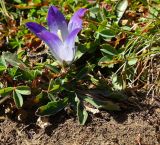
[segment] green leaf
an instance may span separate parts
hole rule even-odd
[[[90,77],[91,82],[95,85],[98,86],[99,84],[99,80],[94,77],[93,75],[89,75]]]
[[[51,88],[50,92],[53,92],[54,90],[54,92],[60,89],[60,85],[55,85]]]
[[[159,12],[157,8],[152,7],[151,6],[149,10],[150,12],[150,18],[153,18],[158,16]]]
[[[79,49],[77,49],[75,57],[75,60],[79,59],[84,53]],[[79,45],[79,47],[80,47],[80,46]],[[83,47],[83,46],[82,45],[82,47]]]
[[[35,79],[37,76],[42,74],[42,71],[40,71],[36,69],[37,70],[33,70],[25,69],[27,70],[23,70],[22,72],[24,79],[31,80]]]
[[[60,111],[67,106],[68,102],[68,98],[64,98],[63,100],[56,101],[52,101],[45,105],[38,108],[37,112],[36,110],[36,115],[41,116],[47,116],[54,115]]]
[[[15,76],[18,69],[17,67],[12,67],[14,68],[8,68],[8,72],[11,77],[14,78],[14,76]]]
[[[103,101],[91,98],[92,97],[85,96],[84,99],[85,101],[91,104],[98,109],[103,109],[113,111],[120,111],[120,106],[118,104],[114,103],[111,101]]]
[[[44,96],[42,95],[44,95],[42,91],[41,93],[37,95],[34,99],[35,104],[36,103],[40,103],[38,102],[44,101]]]
[[[20,0],[14,0],[14,2],[21,3],[23,2]]]
[[[18,91],[13,91],[13,98],[16,105],[18,109],[19,108],[23,106],[23,99],[22,95],[17,92]]]
[[[4,52],[3,51],[2,56],[7,64],[9,64],[15,67],[18,67],[23,70],[27,68],[23,62],[17,58],[17,55],[10,52]]]
[[[117,64],[119,62],[115,60],[114,60],[112,56],[105,56],[100,59],[98,64],[102,67],[106,67],[113,68],[114,64]]]
[[[1,88],[0,91],[0,95],[6,95],[10,93],[12,90],[13,92],[14,87],[8,87],[6,88]]]
[[[120,1],[117,5],[116,9],[117,15],[117,22],[119,22],[126,10],[128,6],[128,0],[124,0]]]
[[[81,125],[84,125],[88,117],[88,114],[84,107],[82,105],[78,97],[76,95],[75,100],[76,103],[77,101],[77,112],[78,120]]]
[[[139,58],[134,57],[136,58],[131,58],[133,59],[128,60],[128,64],[131,65],[135,65],[137,63],[138,59]]]
[[[49,93],[48,94],[48,98],[52,101],[56,101],[57,100],[57,96],[55,94]]]
[[[55,91],[59,90],[60,86],[59,84],[57,85],[54,79],[51,79],[49,84],[48,91],[49,92]]]
[[[122,76],[121,75],[113,74],[111,78],[113,86],[116,90],[122,90],[123,88],[123,83]]]
[[[0,72],[1,72],[7,69],[7,66],[3,55],[2,57],[1,55],[0,60]]]
[[[16,92],[20,93],[18,94],[26,95],[30,95],[31,93],[30,87],[26,86],[20,86],[16,87]]]
[[[106,19],[102,21],[101,21],[98,27],[98,32],[100,32],[104,30],[106,30],[106,26],[108,25],[108,21]]]
[[[1,55],[0,60],[0,64],[1,66],[5,66],[7,69],[7,65],[5,60],[5,56],[3,55]]]
[[[118,54],[117,50],[110,45],[108,44],[106,44],[102,45],[102,47],[103,49],[100,50],[106,54],[113,56],[117,55]]]
[[[7,69],[5,66],[0,65],[0,72],[1,72]]]
[[[41,0],[33,0],[33,3],[41,3]]]
[[[109,40],[114,37],[115,37],[115,32],[109,29],[105,29],[99,32],[98,33],[103,37],[106,39],[110,39]]]
[[[93,7],[89,9],[90,15],[92,18],[96,18],[97,13],[98,15],[99,9],[98,7]]]

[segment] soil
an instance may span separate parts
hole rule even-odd
[[[3,145],[160,145],[160,113],[159,102],[154,98],[150,98],[146,100],[138,103],[138,100],[136,105],[131,104],[131,107],[123,111],[117,112],[112,112],[102,111],[99,113],[94,115],[90,114],[88,121],[84,126],[79,125],[75,116],[68,114],[63,111],[54,116],[50,117],[47,122],[49,123],[47,127],[42,128],[36,124],[37,117],[35,120],[32,116],[28,117],[26,122],[15,120],[13,116],[9,119],[8,117],[3,119],[1,117],[0,128],[0,144]]]

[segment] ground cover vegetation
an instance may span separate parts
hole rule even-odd
[[[141,0],[137,1],[133,0],[113,0],[87,0],[64,0],[0,0],[0,96],[0,104],[2,116],[16,119],[14,120],[25,121],[30,115],[35,119],[42,119],[52,115],[67,113],[72,116],[77,115],[78,124],[85,125],[88,117],[92,114],[98,114],[102,110],[119,113],[135,107],[141,108],[137,102],[144,99],[149,100],[153,103],[155,101],[159,101],[160,89],[160,0]]]

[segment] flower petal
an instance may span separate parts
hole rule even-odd
[[[82,28],[82,18],[87,10],[88,9],[83,8],[79,9],[79,10],[75,12],[70,21],[68,25],[68,29],[69,33],[73,31],[74,29],[78,28]]]
[[[47,18],[48,24],[48,28],[49,26],[50,32],[51,32],[55,34],[57,34],[58,30],[60,30],[62,35],[63,40],[65,40],[68,34],[68,30],[66,21],[64,16],[55,6],[51,6],[49,9]]]
[[[55,58],[61,62],[62,62],[61,58],[60,57],[60,52],[63,47],[62,41],[60,40],[58,36],[54,34],[49,32],[47,29],[40,25],[34,22],[30,22],[26,23],[26,25],[33,33],[47,44],[51,51],[51,52]]]
[[[80,32],[81,28],[76,28],[78,29],[75,29],[70,33],[66,39],[65,43],[64,44],[65,51],[66,51],[63,56],[64,60],[69,64],[72,62],[75,56],[75,50],[76,52],[75,48],[76,50],[75,45],[75,40],[77,36],[78,33]]]
[[[35,34],[37,35],[37,33],[39,33],[43,31],[47,31],[47,29],[41,25],[35,22],[30,22],[26,23],[26,25],[30,30],[31,31]]]

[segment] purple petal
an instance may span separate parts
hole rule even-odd
[[[64,46],[66,53],[64,53],[63,58],[65,58],[65,61],[69,64],[72,62],[75,56],[75,40],[77,36],[78,33],[80,32],[81,28],[76,28],[78,29],[73,30],[68,36],[66,39],[65,43],[64,41]]]
[[[79,10],[75,12],[70,21],[68,25],[68,29],[69,33],[73,31],[74,29],[78,28],[82,28],[82,18],[87,10],[88,9],[83,8],[79,9]]]
[[[51,52],[56,59],[60,61],[63,61],[60,58],[60,53],[61,49],[63,46],[62,42],[61,41],[58,36],[54,34],[49,32],[47,29],[40,25],[34,22],[30,22],[26,23],[26,25],[33,33],[47,44],[51,51]]]
[[[39,33],[43,31],[47,31],[48,30],[44,27],[34,22],[30,22],[26,23],[26,25],[30,30],[31,31],[35,34],[37,35],[37,33]]]
[[[48,24],[48,28],[49,26],[50,32],[51,32],[55,34],[57,34],[58,30],[60,30],[62,35],[63,40],[65,40],[68,34],[68,30],[67,25],[65,18],[61,12],[54,6],[51,6],[49,9],[47,18]]]

